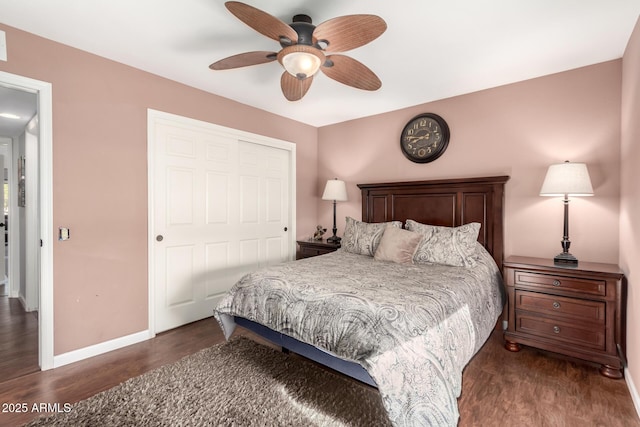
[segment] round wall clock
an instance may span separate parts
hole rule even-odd
[[[450,134],[448,125],[442,117],[432,113],[425,113],[415,117],[408,122],[401,133],[400,142],[400,146],[403,153],[409,160],[419,163],[427,163],[435,160],[443,154],[448,145]]]

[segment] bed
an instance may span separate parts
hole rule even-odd
[[[499,267],[503,257],[503,205],[505,176],[494,177],[370,184],[358,184],[362,194],[362,221],[348,218],[341,249],[329,254],[263,268],[243,277],[219,303],[213,313],[228,339],[239,324],[277,344],[378,388],[391,422],[397,426],[430,425],[456,425],[459,417],[457,401],[461,391],[462,370],[482,346],[501,317],[505,299]]]

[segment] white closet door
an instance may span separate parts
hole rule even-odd
[[[155,333],[211,316],[215,306],[224,293],[245,274],[261,266],[291,259],[289,242],[291,233],[290,202],[290,163],[293,155],[288,150],[241,140],[237,136],[208,130],[200,127],[167,122],[155,122],[153,135],[154,201],[153,209],[154,247],[153,271],[155,308]]]

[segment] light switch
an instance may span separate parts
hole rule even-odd
[[[62,241],[69,240],[70,236],[70,232],[68,228],[60,227],[59,230],[59,240]]]

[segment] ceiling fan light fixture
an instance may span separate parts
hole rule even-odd
[[[318,49],[311,46],[303,45],[294,45],[282,49],[278,54],[278,60],[289,74],[301,80],[303,80],[316,74],[323,63],[325,59],[324,53]]]
[[[321,65],[320,60],[317,56],[308,53],[300,52],[294,52],[287,55],[283,58],[283,66],[292,75],[300,79],[304,79],[315,74]]]

